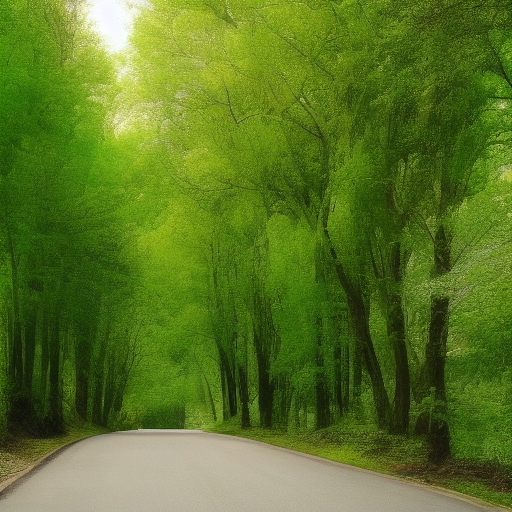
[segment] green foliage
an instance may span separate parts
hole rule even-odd
[[[170,340],[169,361],[184,373],[175,380],[173,393],[182,396],[182,384],[198,373],[211,385],[212,403],[233,411],[233,396],[239,405],[243,391],[235,369],[241,363],[249,376],[249,401],[263,406],[262,385],[270,386],[276,417],[293,427],[293,408],[297,422],[318,405],[322,393],[329,395],[332,419],[340,379],[347,379],[355,409],[362,389],[362,409],[368,409],[368,392],[372,389],[375,404],[389,396],[407,401],[410,372],[413,420],[429,409],[436,421],[454,421],[452,389],[476,372],[502,390],[501,377],[509,364],[506,260],[510,246],[507,236],[507,183],[496,181],[496,172],[511,160],[505,145],[510,105],[506,99],[510,64],[506,51],[509,14],[503,2],[484,6],[473,18],[473,3],[349,2],[282,3],[202,2],[167,3],[154,0],[138,17],[132,38],[134,67],[130,79],[153,127],[146,139],[146,161],[154,163],[153,176],[163,167],[174,184],[167,189],[172,199],[162,215],[162,227],[143,237],[154,253],[148,268],[153,274],[151,288],[159,289],[158,314],[152,337]],[[448,297],[450,322],[446,341],[449,416],[444,395],[431,397],[424,387],[433,355],[428,347],[431,302],[442,296]],[[449,268],[434,272],[433,245],[440,226],[448,233]],[[375,358],[363,361],[366,372],[360,383],[361,314],[368,327],[364,348]],[[357,295],[363,303],[357,314],[349,306]],[[346,347],[345,366],[340,375],[340,347]],[[483,296],[488,307],[485,314],[476,314]],[[485,216],[492,228],[475,229]],[[263,346],[260,339],[264,323],[269,329]],[[405,401],[401,415],[409,414]],[[456,426],[453,446],[458,446]]]
[[[202,426],[220,419],[302,432],[357,418],[372,441],[372,449],[404,444],[401,434],[444,432],[444,440],[429,434],[431,452],[505,464],[510,463],[510,306],[510,165],[511,12],[507,0],[340,2],[321,0],[303,2],[152,0],[139,10],[121,75],[82,24],[80,2],[46,1],[37,3],[3,3],[0,9],[0,189],[1,277],[0,396],[7,396],[10,408],[0,405],[0,436],[8,413],[29,414],[40,430],[59,430],[63,419],[78,417],[117,428]]]

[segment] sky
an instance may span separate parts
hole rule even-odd
[[[109,50],[113,52],[121,51],[126,47],[131,23],[134,12],[133,8],[128,7],[128,0],[87,0],[90,6],[89,19],[94,23],[96,30],[103,39]]]

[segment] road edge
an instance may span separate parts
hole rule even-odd
[[[501,505],[489,503],[484,500],[456,491],[427,483],[418,481],[412,478],[389,474],[371,470],[336,461],[299,451],[246,437],[221,433],[211,432],[203,430],[196,430],[195,432],[209,435],[235,438],[243,442],[247,442],[267,446],[285,452],[292,453],[299,456],[311,459],[327,464],[341,466],[354,471],[375,475],[401,482],[405,482],[412,485],[465,502],[482,507],[482,510],[489,512],[503,510],[508,511],[512,511],[512,509]],[[57,457],[60,453],[79,442],[105,433],[101,433],[76,440],[57,448],[46,454],[26,468],[14,475],[10,478],[0,483],[0,500],[2,500],[5,496],[47,463]],[[108,434],[113,434],[124,431],[115,431]]]
[[[47,463],[55,458],[63,451],[75,444],[86,439],[99,435],[103,435],[101,432],[100,434],[96,434],[72,441],[49,452],[44,455],[24,469],[16,473],[6,480],[0,483],[0,500],[4,498],[7,494],[13,490],[25,480]]]
[[[482,507],[483,511],[491,512],[502,511],[512,511],[512,508],[507,507],[497,504],[491,503],[481,499],[453,490],[419,481],[413,478],[409,477],[384,473],[355,466],[345,463],[335,461],[289,448],[287,448],[246,437],[215,432],[203,431],[205,433],[209,434],[236,438],[244,441],[261,444],[275,448],[282,451],[289,452],[308,458],[329,464],[340,465],[355,471],[377,475],[390,479],[411,484],[443,495]]]

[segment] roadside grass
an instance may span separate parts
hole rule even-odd
[[[349,425],[338,425],[324,430],[301,432],[288,432],[284,430],[253,427],[242,430],[236,422],[229,421],[207,428],[209,432],[243,437],[317,456],[338,462],[456,491],[512,510],[512,468],[464,460],[452,459],[439,466],[429,464],[427,460],[427,449],[423,439],[401,436],[393,436],[367,426]]]
[[[31,437],[26,434],[8,435],[4,440],[0,442],[0,483],[14,476],[33,464],[45,455],[59,448],[79,440],[100,434],[109,432],[109,430],[86,424],[72,427],[64,435],[48,438],[39,438]]]

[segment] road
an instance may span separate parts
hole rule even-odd
[[[244,439],[193,431],[130,431],[102,435],[80,441],[61,452],[6,492],[0,499],[0,511],[7,512],[232,512],[293,512],[480,512],[496,508],[486,508],[392,478]]]

